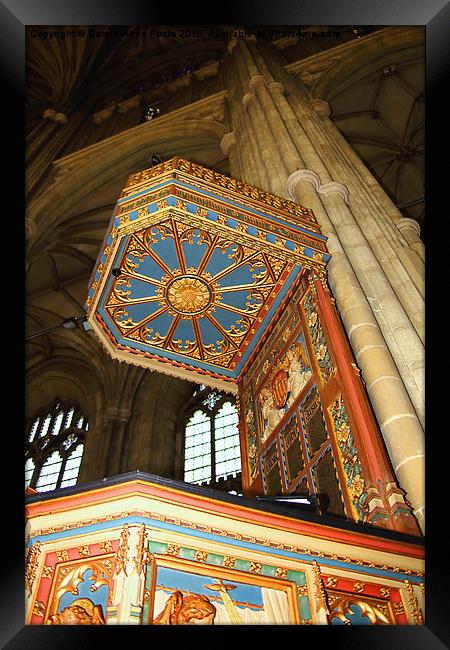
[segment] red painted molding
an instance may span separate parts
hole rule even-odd
[[[253,524],[341,543],[353,545],[376,551],[381,551],[420,559],[424,559],[424,547],[406,542],[375,537],[362,533],[331,527],[323,524],[295,519],[282,515],[254,510],[247,507],[226,503],[207,497],[192,494],[176,489],[136,480],[125,483],[93,490],[80,494],[57,498],[27,505],[26,512],[28,519],[113,501],[135,496],[142,496],[200,511],[207,514],[222,516]]]

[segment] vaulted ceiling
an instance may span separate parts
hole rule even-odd
[[[358,49],[360,60],[352,65],[337,60],[339,74],[328,76],[328,82],[319,74],[311,87],[315,95],[328,101],[334,122],[404,215],[417,219],[424,234],[424,56],[422,29],[418,28],[415,46],[402,44],[397,51],[388,44],[372,54],[368,47],[365,66],[365,38],[370,39],[377,28],[340,27],[342,38],[336,41],[274,39],[274,43],[288,67],[328,56],[325,72],[333,69],[333,52],[335,47],[344,45]],[[105,36],[97,39],[33,39],[28,27],[27,50],[27,127],[29,132],[39,124],[43,111],[49,108],[68,113],[85,102],[92,113],[143,90],[150,91],[221,59],[227,41],[204,38],[114,39]],[[142,145],[129,159],[127,170],[96,184],[95,191],[89,192],[66,211],[64,222],[46,235],[49,242],[30,258],[27,276],[28,331],[32,332],[52,325],[71,315],[82,316],[87,284],[116,200],[122,188],[125,176],[148,166],[149,147]],[[206,134],[193,137],[188,130],[154,141],[157,153],[166,158],[178,155],[225,173],[229,172],[228,163],[215,139]],[[30,358],[37,358],[62,344],[65,332],[58,331],[35,340],[29,346]],[[121,26],[89,28],[108,32]],[[139,27],[126,27],[129,32],[138,31]]]
[[[332,119],[405,216],[413,218],[420,224],[423,238],[425,233],[425,190],[424,186],[425,168],[425,100],[424,87],[425,71],[424,60],[418,59],[397,61],[394,55],[384,57],[384,64],[342,87],[328,98],[332,111]]]

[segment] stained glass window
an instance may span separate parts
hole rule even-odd
[[[26,430],[25,451],[25,488],[30,487],[40,492],[48,491],[76,484],[84,448],[85,435],[88,430],[88,421],[86,415],[75,405],[66,405],[56,402],[52,408],[36,417],[29,423]]]
[[[213,390],[209,390],[202,386],[194,393],[195,399],[186,421],[185,434],[184,481],[192,483],[204,483],[213,484],[220,480],[225,480],[231,477],[236,477],[241,471],[241,467],[237,409],[233,401],[230,397]]]

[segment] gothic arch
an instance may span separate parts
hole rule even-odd
[[[197,118],[191,109],[184,113],[177,122],[162,117],[152,122],[141,125],[100,142],[80,152],[76,152],[55,162],[52,184],[31,204],[28,216],[29,223],[37,225],[35,237],[29,242],[28,258],[29,262],[53,242],[55,230],[63,230],[64,221],[79,212],[81,205],[85,210],[96,195],[108,196],[114,202],[128,176],[135,171],[147,167],[150,153],[155,152],[163,156],[183,155],[190,159],[199,158],[200,162],[224,157],[220,149],[220,142],[227,129],[221,122],[213,118],[203,117]]]
[[[313,86],[312,92],[313,96],[331,102],[334,96],[345,88],[354,84],[362,79],[375,73],[384,65],[391,63],[393,58],[398,63],[423,59],[423,51],[425,43],[418,44],[420,32],[416,26],[406,29],[401,27],[393,30],[383,30],[370,37],[370,43],[366,42],[364,48],[353,50],[350,56],[337,57],[319,77]]]

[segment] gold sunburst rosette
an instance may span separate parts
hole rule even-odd
[[[219,283],[213,280],[213,276],[209,273],[205,272],[198,276],[196,268],[188,268],[185,274],[179,269],[174,271],[172,276],[164,276],[161,281],[162,285],[157,289],[156,294],[160,301],[161,307],[166,307],[169,313],[174,316],[181,316],[182,319],[187,320],[195,316],[202,316],[215,310],[215,305],[221,300]]]

